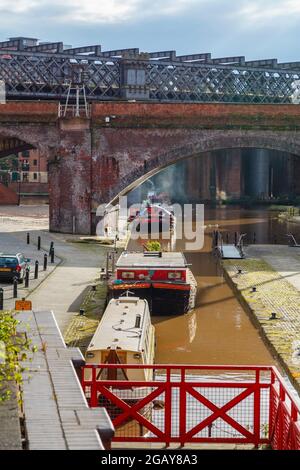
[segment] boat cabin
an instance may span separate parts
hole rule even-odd
[[[144,253],[127,252],[123,252],[116,263],[116,279],[122,281],[128,282],[129,281],[158,281],[173,282],[175,281],[185,283],[187,280],[187,263],[183,253],[177,252],[149,252],[145,251]]]
[[[89,364],[146,364],[150,365],[154,363],[155,341],[154,327],[151,323],[151,319],[147,301],[138,297],[131,297],[127,295],[110,301],[88,348],[86,354],[86,363]],[[104,379],[131,380],[152,380],[152,369],[138,369],[134,370],[128,369],[105,369],[103,366],[103,371],[110,376],[100,377]]]

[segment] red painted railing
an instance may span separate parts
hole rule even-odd
[[[300,450],[300,408],[299,403],[288,390],[287,385],[275,367],[262,366],[230,366],[152,365],[147,366],[139,365],[102,364],[84,366],[82,370],[82,387],[91,407],[104,406],[108,411],[117,432],[113,440],[117,442],[162,442],[168,445],[172,442],[178,442],[182,445],[189,443],[232,443],[260,445],[269,444],[273,449]],[[148,373],[153,374],[152,380],[145,380],[143,376]]]
[[[276,368],[272,368],[270,392],[269,426],[269,439],[272,449],[277,450],[300,450],[300,403],[298,399],[292,396],[292,394],[287,389],[285,381],[278,372]]]

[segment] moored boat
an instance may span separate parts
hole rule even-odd
[[[97,329],[87,349],[85,357],[87,364],[95,364],[100,366],[96,370],[96,377],[98,381],[105,380],[138,381],[151,381],[153,377],[153,368],[126,369],[122,366],[126,364],[153,365],[155,353],[155,330],[152,324],[147,300],[130,296],[125,296],[110,300]],[[123,387],[120,389],[114,387],[114,394],[131,406],[149,393],[149,387]],[[118,416],[122,411],[115,403],[110,401],[107,397],[99,393],[98,398],[98,405],[106,408],[112,419]],[[151,413],[152,406],[151,404],[143,410],[144,415]],[[121,368],[113,368],[105,367],[106,364],[121,364]],[[91,370],[87,369],[86,373],[91,374]]]
[[[86,363],[99,364],[111,363],[114,364],[153,364],[154,360],[155,340],[154,326],[151,323],[151,319],[147,301],[138,297],[126,295],[115,299],[111,299],[105,311],[97,329],[86,351]],[[133,373],[138,375],[132,376],[133,372],[128,370],[126,374],[128,380],[151,380],[148,369],[141,369]],[[115,374],[115,379],[118,380],[119,369],[113,369],[112,375]]]
[[[149,252],[145,251],[144,253],[136,252],[123,252],[116,263],[115,277],[110,281],[109,286],[110,297],[118,298],[121,294],[129,290],[134,294],[148,301],[151,313],[157,315],[176,315],[185,313],[194,308],[196,295],[197,286],[196,281],[189,267],[183,254],[179,252]]]

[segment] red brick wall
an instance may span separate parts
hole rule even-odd
[[[276,105],[268,104],[215,104],[211,103],[207,104],[153,103],[119,103],[109,102],[107,103],[98,103],[92,105],[92,119],[100,125],[106,127],[105,117],[112,116],[109,126],[117,127],[119,126],[132,127],[151,126],[156,125],[166,127],[184,126],[187,127],[212,127],[231,128],[234,126],[250,126],[250,128],[268,128],[279,127],[283,130],[289,128],[300,128],[300,107],[292,104],[280,104]]]
[[[27,101],[10,101],[5,104],[0,105],[0,121],[27,122],[36,122],[53,121],[57,120],[58,114],[58,103],[54,102],[39,101],[35,102]]]
[[[0,205],[14,205],[18,203],[18,196],[15,191],[12,190],[12,189],[5,186],[1,183],[0,184]]]
[[[44,194],[48,194],[48,184],[46,183],[38,183],[33,182],[31,183],[25,182],[21,182],[20,188],[20,192],[23,194],[27,193],[28,194],[38,194],[40,193]],[[15,182],[9,184],[9,187],[18,194],[19,188],[19,183]]]

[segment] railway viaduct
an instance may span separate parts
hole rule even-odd
[[[292,104],[282,104],[160,103],[117,101],[113,102],[98,102],[90,105],[90,117],[59,117],[59,103],[52,101],[10,101],[0,106],[0,157],[25,149],[36,148],[48,159],[50,208],[50,230],[59,232],[85,234],[93,233],[96,222],[96,210],[99,204],[113,201],[159,170],[182,159],[203,154],[211,150],[242,148],[257,148],[277,150],[300,156],[300,107]],[[300,195],[300,158],[295,167],[296,192]],[[233,185],[236,176],[233,170],[230,177]]]

